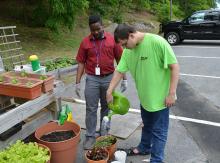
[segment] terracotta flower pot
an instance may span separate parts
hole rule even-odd
[[[76,156],[78,145],[80,138],[80,132],[81,130],[79,125],[73,122],[65,122],[64,125],[58,125],[57,122],[50,122],[38,128],[35,132],[35,136],[37,140],[37,142],[45,145],[50,148],[51,152],[52,152],[51,163],[75,163]],[[73,137],[67,140],[58,142],[52,142],[44,141],[40,139],[43,135],[56,131],[68,131],[71,130],[75,133],[75,137]]]
[[[117,140],[115,137],[116,141],[114,144],[113,144],[107,147],[106,148],[109,154],[109,160],[112,160],[114,156],[115,151],[116,153],[117,147]],[[106,137],[108,137],[108,135],[106,136],[101,136],[97,138],[96,137],[96,141],[97,141]]]
[[[18,78],[6,77],[8,76],[3,76],[3,80],[4,81],[0,82],[0,94],[14,97],[18,97],[28,99],[34,99],[40,96],[41,96],[41,90],[42,84],[43,82],[39,80],[31,79],[27,79],[16,77]]]
[[[42,87],[42,92],[46,93],[52,90],[53,90],[54,86],[54,77],[51,75],[43,75],[43,76],[39,74],[35,74],[27,73],[24,74],[24,72],[7,72],[3,74],[4,76],[13,77],[25,78],[29,78],[39,80],[43,82]],[[42,77],[47,77],[44,79],[42,79]]]
[[[106,148],[105,150],[107,154],[107,155],[106,159],[102,160],[92,160],[87,157],[87,155],[89,151],[88,150],[85,154],[86,162],[89,163],[107,163],[109,159],[109,153]]]
[[[39,144],[37,145],[48,150],[48,153],[51,160],[51,152],[50,148],[49,148],[46,146],[42,144],[37,143]],[[49,163],[50,163],[50,159],[49,161],[46,162]]]

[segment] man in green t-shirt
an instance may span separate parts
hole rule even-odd
[[[164,38],[154,34],[138,32],[131,26],[124,24],[119,24],[114,33],[115,41],[125,47],[120,62],[115,71],[107,92],[107,102],[111,102],[113,100],[112,93],[119,82],[122,78],[124,73],[129,71],[134,79],[136,86],[141,105],[141,117],[144,125],[142,129],[141,141],[138,146],[134,148],[126,149],[128,156],[135,155],[146,155],[151,154],[150,163],[162,163],[164,156],[164,150],[167,139],[168,128],[169,124],[169,108],[174,105],[176,98],[176,91],[179,75],[179,67],[174,53],[171,47]]]

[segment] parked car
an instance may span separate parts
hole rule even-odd
[[[171,45],[175,45],[181,43],[184,39],[188,39],[195,40],[193,39],[200,40],[220,40],[220,9],[212,9],[208,10],[203,10],[194,12],[191,16],[188,17],[181,21],[172,21],[165,24],[161,24],[160,27],[160,32],[162,32],[163,33],[165,38]]]

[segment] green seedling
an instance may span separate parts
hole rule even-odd
[[[48,78],[47,77],[46,75],[41,75],[40,78],[40,80],[44,80]]]
[[[0,82],[3,82],[4,79],[3,76],[0,76]]]
[[[26,84],[27,87],[30,87],[34,84],[30,81],[28,81]]]
[[[99,139],[98,139],[94,145],[95,148],[105,148],[111,146],[111,145],[116,143],[117,140],[114,136],[108,135],[109,136],[105,136]]]
[[[20,73],[21,77],[27,77],[27,74],[24,70]]]
[[[18,80],[15,78],[14,77],[11,81],[12,84],[18,84]]]

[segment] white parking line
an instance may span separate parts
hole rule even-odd
[[[220,123],[208,121],[205,120],[195,119],[184,117],[172,115],[170,115],[169,118],[172,119],[184,121],[197,123],[199,124],[203,124],[213,126],[220,127]],[[85,101],[83,100],[72,98],[70,99],[77,103],[81,104],[85,104]],[[140,110],[131,108],[130,107],[129,112],[134,113],[140,113]]]
[[[184,121],[197,123],[202,124],[213,126],[220,127],[220,123],[213,122],[204,120],[196,119],[195,119],[184,117],[172,115],[170,115],[169,118],[172,119]],[[136,113],[140,113],[140,110],[130,108],[129,111],[129,112]]]
[[[202,75],[190,74],[180,73],[181,76],[188,76],[195,77],[208,78],[216,79],[220,79],[220,77],[216,76],[210,76]]]
[[[220,59],[220,57],[210,57],[196,56],[175,56],[178,58],[191,58],[204,59]]]

